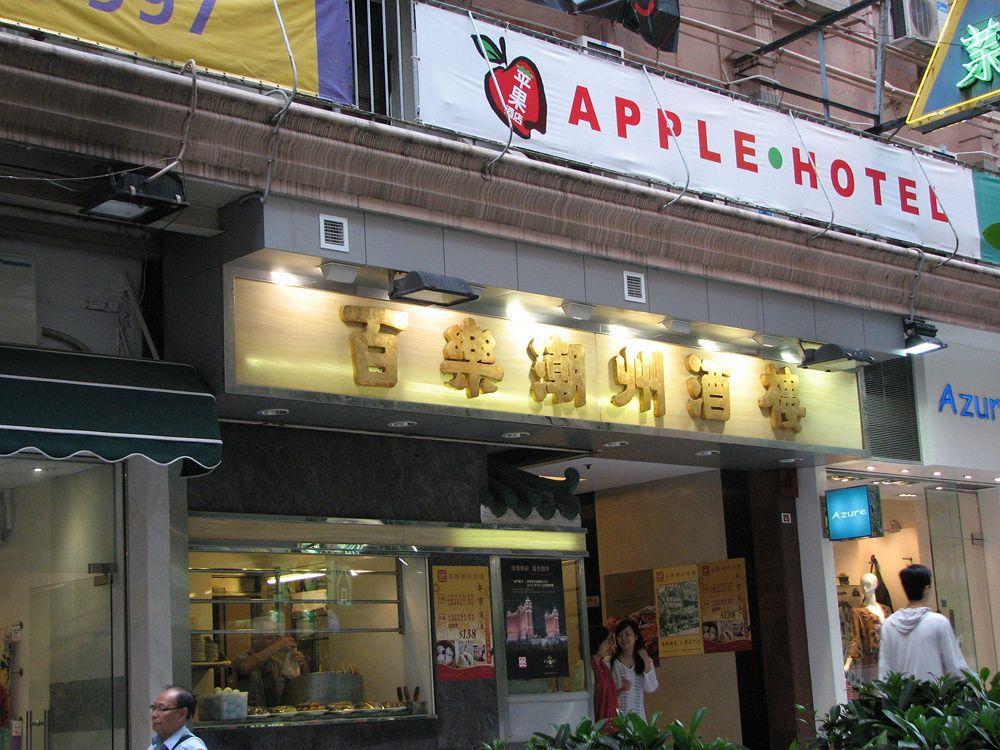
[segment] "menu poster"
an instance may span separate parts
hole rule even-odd
[[[565,627],[566,618],[561,560],[527,559],[502,559],[501,564],[501,581],[505,612],[508,679],[525,679],[569,676],[568,643]]]
[[[607,627],[613,632],[615,627],[622,619],[629,618],[637,623],[647,651],[654,661],[654,665],[659,666],[658,634],[652,569],[605,575],[604,582],[605,614]]]
[[[698,586],[700,590],[700,604],[702,635],[705,653],[752,650],[745,564],[743,557],[698,565]]]
[[[685,565],[653,569],[659,644],[659,653],[662,657],[704,654],[701,626],[701,613],[699,605],[699,565]]]
[[[438,681],[457,681],[495,678],[490,597],[489,568],[485,566],[432,566],[433,596],[435,619],[435,665]]]

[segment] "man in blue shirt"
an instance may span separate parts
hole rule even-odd
[[[188,729],[186,723],[193,717],[195,706],[195,697],[186,689],[179,686],[168,686],[158,695],[155,703],[150,706],[152,728],[155,733],[147,750],[207,750],[205,744]]]

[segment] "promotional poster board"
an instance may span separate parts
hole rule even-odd
[[[501,564],[501,577],[506,627],[507,670],[509,679],[525,679],[569,676],[568,643],[566,628],[566,613],[561,560],[526,559],[502,559]]]
[[[511,129],[520,148],[759,207],[951,253],[958,237],[958,254],[980,258],[980,225],[971,168],[800,118],[623,63],[600,58],[478,19],[425,5],[415,5],[420,116],[422,122],[506,144]],[[996,217],[981,222],[987,227],[1000,219]]]
[[[48,0],[32,2],[0,0],[0,21],[33,28],[157,61],[181,64],[192,58],[199,67],[238,78],[289,88],[293,85],[291,65],[272,0]],[[346,104],[354,103],[353,50],[350,3],[346,0],[316,0],[312,2],[284,2],[279,6],[297,68],[299,91]]]
[[[655,665],[659,666],[659,643],[652,569],[605,575],[604,580],[606,625],[612,632],[619,621],[626,618],[632,619],[637,623],[647,651],[654,661]]]
[[[660,568],[653,570],[660,657],[667,657],[750,650],[752,646],[745,566],[743,557],[713,562]]]
[[[697,565],[685,565],[654,569],[657,617],[659,632],[659,652],[661,657],[695,655],[703,653]]]
[[[698,585],[700,594],[701,628],[705,653],[752,650],[746,579],[745,562],[742,557],[699,565]]]
[[[493,679],[495,675],[490,596],[489,566],[432,566],[433,594],[435,629],[435,669],[439,681],[458,681],[482,679]]]

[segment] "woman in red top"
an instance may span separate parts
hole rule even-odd
[[[613,647],[608,629],[600,626],[596,626],[591,629],[590,636],[590,642],[595,689],[594,700],[594,721],[613,719],[617,714],[617,691],[609,665],[609,661],[613,651]]]

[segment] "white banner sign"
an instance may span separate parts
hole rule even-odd
[[[419,117],[425,123],[501,142],[509,138],[508,111],[514,123],[515,146],[665,183],[789,214],[949,252],[956,246],[945,212],[958,232],[961,255],[981,257],[971,170],[842,131],[803,120],[702,88],[650,75],[639,69],[575,51],[462,15],[424,5],[416,5]]]

